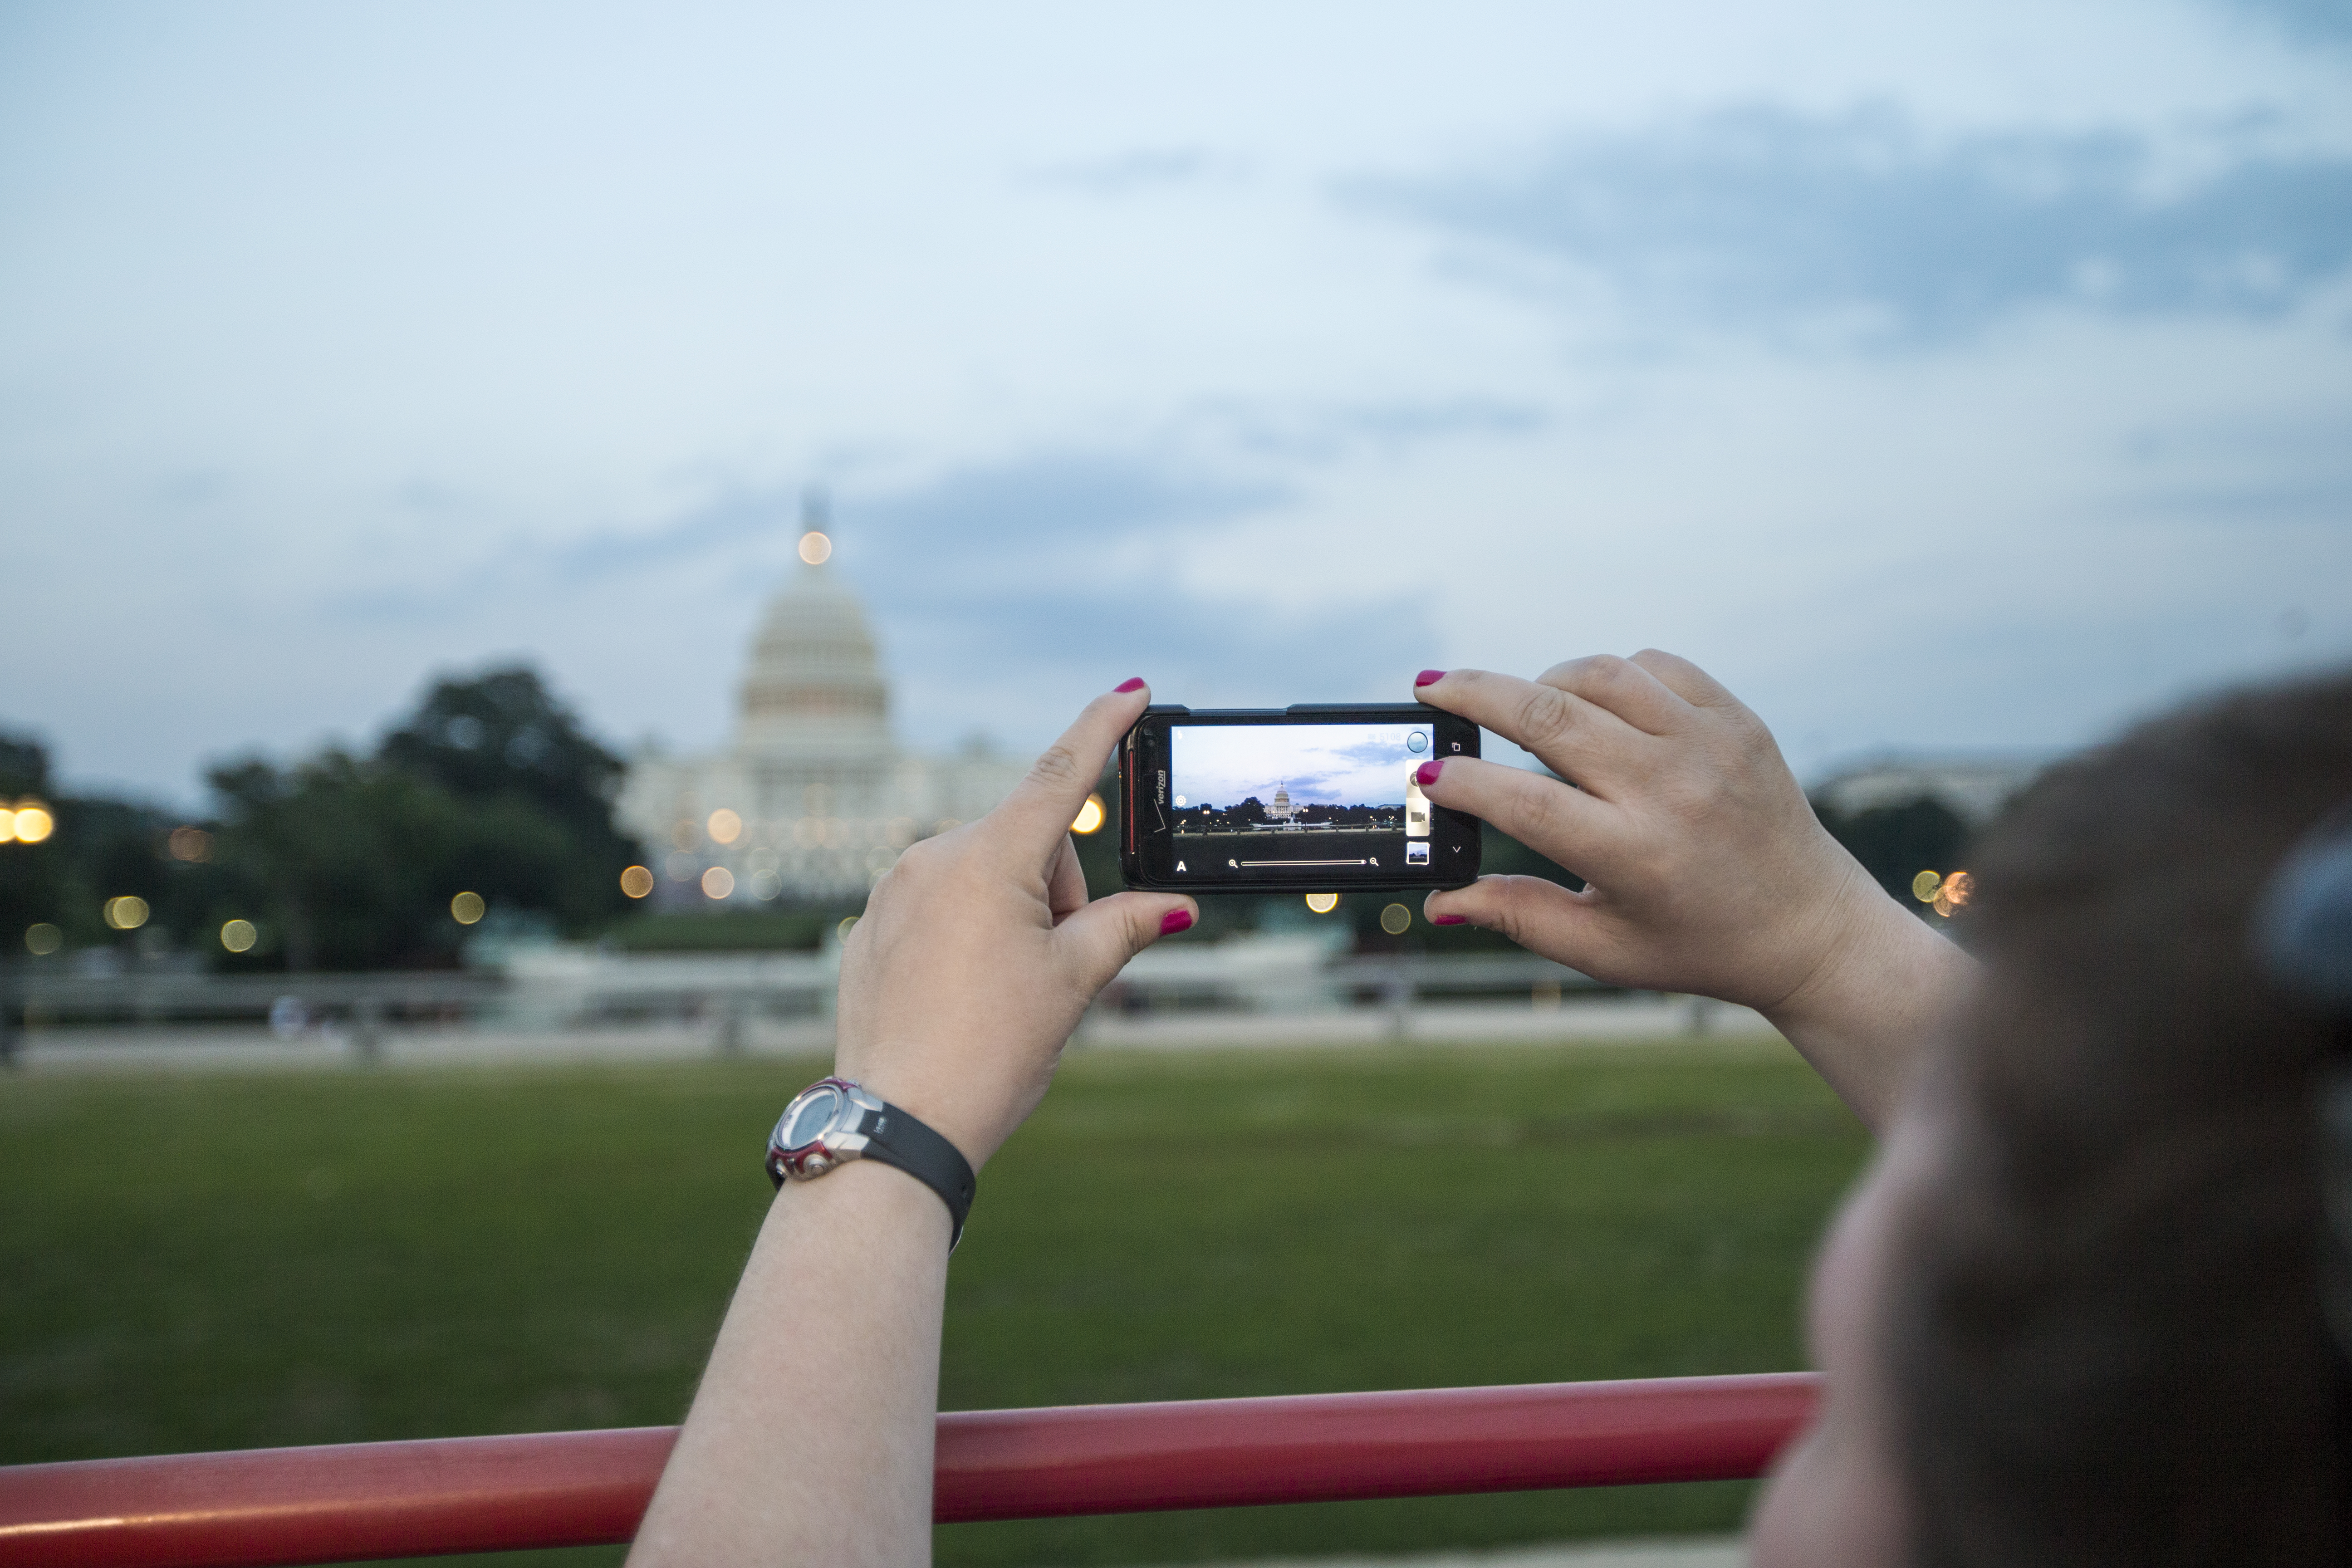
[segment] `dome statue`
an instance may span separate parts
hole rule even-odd
[[[633,757],[616,808],[617,817],[645,846],[657,879],[650,900],[659,908],[712,910],[774,902],[850,908],[909,844],[987,812],[1025,771],[982,742],[947,757],[899,751],[890,731],[888,689],[864,609],[828,563],[834,551],[820,501],[811,498],[798,545],[800,563],[761,615],[740,687],[736,732],[724,751],[676,757],[649,743]]]
[[[770,602],[756,635],[740,693],[738,748],[741,752],[782,757],[821,757],[836,762],[886,757],[893,749],[887,723],[887,691],[861,605],[831,575],[829,540],[813,530],[803,540],[803,563],[791,581]]]

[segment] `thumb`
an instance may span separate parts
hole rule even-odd
[[[1196,901],[1186,896],[1139,891],[1126,891],[1089,902],[1063,919],[1054,931],[1055,942],[1065,946],[1065,959],[1090,997],[1114,979],[1129,959],[1161,938],[1190,929],[1199,918]]]

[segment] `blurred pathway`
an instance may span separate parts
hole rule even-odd
[[[1685,997],[1627,996],[1573,999],[1542,1009],[1527,1004],[1434,1004],[1397,1010],[1370,1006],[1295,1013],[1181,1012],[1125,1016],[1099,1011],[1087,1016],[1072,1042],[1072,1051],[1346,1047],[1405,1043],[1441,1045],[1615,1043],[1704,1037],[1774,1042],[1779,1037],[1749,1009]],[[283,1039],[260,1027],[163,1026],[37,1029],[22,1037],[16,1065],[29,1070],[251,1070],[346,1068],[369,1064],[348,1030],[313,1028]],[[528,1031],[497,1026],[385,1029],[372,1061],[387,1066],[686,1060],[722,1055],[720,1026],[671,1024],[647,1026]],[[757,1057],[806,1057],[829,1054],[833,1043],[830,1021],[782,1022],[754,1019],[740,1024],[736,1052]]]

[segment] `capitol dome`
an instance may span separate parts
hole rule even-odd
[[[739,691],[739,721],[732,742],[719,752],[672,757],[650,743],[633,757],[614,811],[622,825],[646,847],[657,875],[646,894],[657,908],[677,910],[770,903],[851,908],[909,844],[983,815],[1003,798],[1024,772],[1021,763],[982,746],[942,757],[899,752],[889,731],[888,694],[862,605],[827,565],[831,539],[812,526],[800,540],[801,564],[762,613]]]
[[[876,646],[861,605],[822,562],[802,564],[792,581],[772,599],[756,635],[740,692],[739,745],[744,752],[849,758],[887,754],[892,748],[887,721],[887,689],[879,669]]]

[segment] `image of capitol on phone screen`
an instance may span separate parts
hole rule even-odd
[[[1391,876],[1431,867],[1432,808],[1413,775],[1432,755],[1432,727],[1425,723],[1184,724],[1170,727],[1169,815],[1177,860],[1226,873],[1276,870],[1327,871],[1342,880],[1350,874]]]

